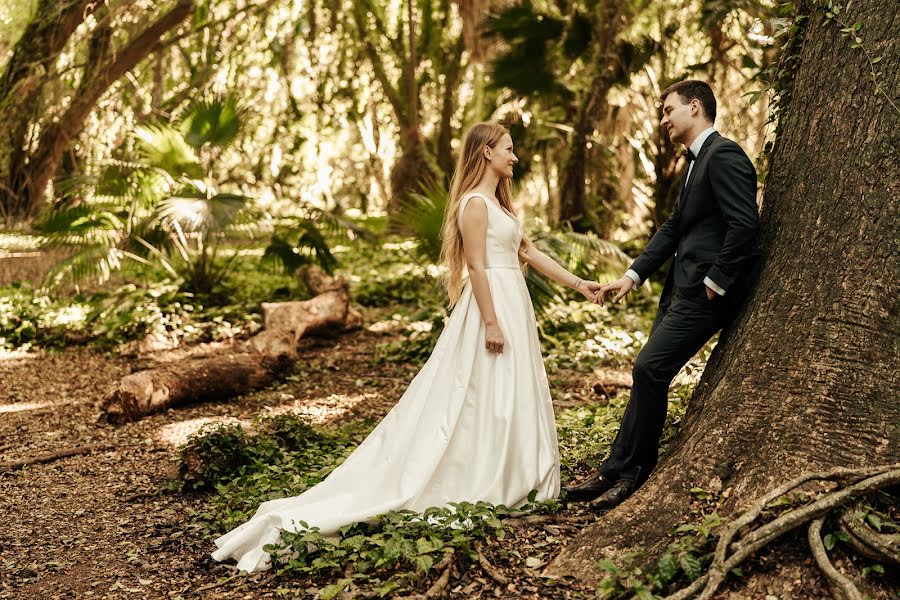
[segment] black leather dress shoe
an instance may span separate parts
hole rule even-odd
[[[564,488],[566,495],[565,500],[571,502],[583,502],[590,501],[607,491],[613,486],[613,483],[599,474],[577,485]]]
[[[607,510],[619,505],[634,491],[634,481],[627,479],[620,479],[613,484],[610,488],[592,501],[589,506],[592,510]]]

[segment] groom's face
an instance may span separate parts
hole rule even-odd
[[[695,116],[698,112],[698,107],[699,101],[686,102],[685,99],[676,92],[672,92],[665,98],[663,108],[663,114],[660,124],[667,129],[671,140],[675,143],[684,143],[685,138],[687,133],[691,130]]]

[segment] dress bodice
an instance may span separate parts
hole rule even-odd
[[[466,204],[474,197],[482,198],[487,206],[488,224],[486,238],[486,247],[485,268],[519,268],[518,249],[523,236],[523,228],[521,222],[511,215],[493,200],[478,193],[468,193],[459,204],[457,218],[460,224]]]

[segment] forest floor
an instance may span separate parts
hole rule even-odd
[[[89,452],[0,474],[0,598],[246,598],[315,597],[316,589],[311,583],[267,573],[235,577],[234,568],[211,560],[212,535],[188,515],[202,508],[203,498],[165,491],[174,474],[179,445],[203,423],[218,420],[248,420],[259,412],[293,410],[323,424],[384,415],[398,398],[417,368],[409,365],[383,365],[375,373],[370,357],[385,335],[362,330],[333,339],[306,339],[295,375],[275,386],[228,401],[182,407],[119,426],[108,425],[99,406],[121,377],[130,372],[135,359],[76,347],[63,351],[8,354],[0,359],[0,464],[94,444]],[[570,506],[555,516],[555,523],[519,529],[484,553],[509,582],[502,584],[477,567],[456,575],[447,589],[452,598],[594,598],[596,593],[573,582],[552,582],[540,577],[540,567],[528,568],[504,550],[516,549],[524,556],[538,552],[549,559],[595,516]],[[724,589],[718,598],[824,598],[829,594],[805,555],[775,550],[778,560],[769,552],[756,559],[747,577],[734,589]],[[557,408],[598,401],[587,374],[553,377]]]

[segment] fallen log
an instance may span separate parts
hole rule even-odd
[[[261,332],[228,352],[184,359],[125,376],[103,406],[107,420],[113,423],[124,423],[167,408],[190,403],[230,398],[266,385],[289,370],[297,359],[297,345],[301,337],[312,332],[329,328],[359,326],[360,317],[349,306],[348,284],[342,279],[329,277],[317,269],[310,269],[306,277],[307,286],[318,295],[307,301],[262,304],[263,328]]]

